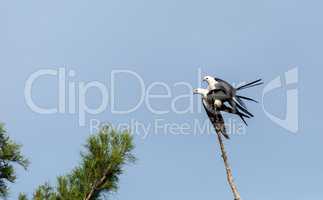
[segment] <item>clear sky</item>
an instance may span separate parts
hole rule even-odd
[[[184,109],[191,103],[190,98],[175,99],[182,94],[191,94],[191,90],[179,82],[184,82],[194,87],[199,87],[198,69],[202,69],[202,74],[210,74],[235,83],[262,78],[267,83],[291,69],[298,67],[299,82],[296,86],[299,94],[299,131],[294,134],[273,122],[263,111],[262,104],[247,104],[255,115],[243,135],[234,135],[226,143],[235,179],[244,200],[281,200],[288,199],[299,200],[320,199],[322,195],[323,164],[321,152],[323,144],[321,108],[322,94],[318,88],[323,70],[322,50],[323,21],[322,2],[313,0],[305,1],[294,0],[278,1],[241,0],[233,1],[204,0],[200,1],[176,0],[150,1],[146,0],[74,1],[1,1],[0,16],[0,63],[1,69],[0,90],[2,95],[0,102],[0,121],[4,122],[11,137],[23,145],[23,151],[32,163],[28,171],[19,170],[17,183],[11,186],[11,199],[15,199],[19,192],[27,192],[30,196],[35,188],[46,181],[54,184],[56,176],[69,172],[79,161],[79,152],[90,132],[90,119],[97,119],[115,124],[126,123],[134,119],[146,125],[153,124],[160,119],[165,124],[192,124],[195,120],[202,121],[206,119],[205,113],[198,111],[201,97],[193,96],[193,112],[177,113],[172,108],[172,102],[178,100],[175,108]],[[188,129],[181,134],[177,131],[149,129],[149,136],[143,139],[141,130],[135,136],[137,164],[127,167],[125,174],[121,177],[120,189],[112,198],[121,200],[232,199],[225,177],[225,173],[215,135],[201,134]],[[68,82],[73,82],[78,86],[79,82],[98,81],[107,84],[109,104],[103,113],[92,115],[86,115],[85,126],[79,126],[79,110],[74,114],[62,113],[45,115],[33,112],[26,103],[24,95],[25,82],[31,74],[41,69],[56,70],[60,67],[75,71],[75,77],[69,77]],[[111,92],[111,71],[123,68],[136,73],[143,79],[146,89],[155,82],[162,82],[171,88],[169,97],[150,99],[149,104],[152,108],[170,111],[164,114],[153,113],[145,103],[140,104],[138,109],[128,114],[116,114],[111,111],[111,98],[115,98],[114,106],[120,109],[130,108],[138,102],[142,94],[137,77],[126,74],[115,80],[115,94]],[[36,80],[33,89],[33,100],[41,107],[52,107],[58,104],[57,77],[47,76]],[[283,119],[286,106],[286,91],[289,87],[284,86],[265,95],[264,102],[267,111]],[[86,103],[93,108],[98,106],[102,97],[94,88],[87,93]],[[263,86],[243,93],[261,101]],[[151,89],[151,93],[164,94],[168,91],[162,86]],[[226,119],[232,118],[239,122],[237,118],[225,114]]]

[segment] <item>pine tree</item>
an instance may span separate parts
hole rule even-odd
[[[89,137],[85,146],[85,150],[81,154],[82,161],[79,166],[66,175],[58,177],[56,187],[52,187],[47,183],[38,187],[34,193],[33,200],[96,200],[101,199],[104,195],[117,190],[119,178],[123,171],[123,166],[127,164],[134,163],[135,159],[132,153],[134,147],[131,135],[127,132],[119,132],[109,127],[105,127],[96,134]],[[21,194],[18,200],[27,200],[26,195]]]
[[[18,200],[28,200],[27,195],[23,193],[20,193],[19,198],[18,196]]]
[[[17,178],[15,174],[15,165],[19,165],[26,169],[29,163],[27,159],[22,155],[21,150],[21,145],[17,144],[10,139],[8,135],[7,135],[3,124],[0,124],[0,197],[2,198],[6,198],[8,194],[9,189],[8,187],[8,183],[12,183],[15,182],[16,178]]]

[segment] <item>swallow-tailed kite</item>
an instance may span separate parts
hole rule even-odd
[[[243,117],[251,118],[249,116],[244,114],[237,110],[235,110],[227,106],[222,102],[222,98],[224,95],[224,91],[220,89],[216,89],[209,91],[208,89],[198,88],[193,90],[194,95],[195,94],[200,94],[202,97],[202,103],[210,120],[217,132],[220,132],[225,138],[229,139],[229,137],[226,131],[223,118],[221,114],[221,111],[239,115],[242,120],[246,123]]]
[[[209,89],[211,95],[211,91],[215,90],[216,94],[218,90],[219,90],[223,91],[223,95],[221,98],[222,103],[228,102],[232,108],[238,112],[238,110],[240,110],[245,113],[251,117],[253,117],[253,115],[248,111],[246,106],[242,99],[257,102],[257,101],[248,97],[237,95],[237,91],[256,86],[263,84],[260,79],[257,80],[243,85],[236,88],[235,88],[230,84],[222,79],[216,78],[209,76],[205,76],[202,81],[206,81],[208,84],[208,91]]]

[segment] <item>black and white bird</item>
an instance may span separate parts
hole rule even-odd
[[[257,102],[257,101],[251,98],[239,95],[237,95],[237,91],[256,86],[263,84],[263,82],[259,79],[255,81],[242,85],[236,88],[227,82],[221,79],[210,76],[205,76],[202,81],[206,81],[208,84],[209,95],[210,94],[214,93],[212,92],[218,93],[219,90],[223,91],[223,95],[221,98],[222,103],[228,102],[234,111],[238,113],[240,109],[243,113],[244,113],[253,118],[253,114],[252,114],[248,111],[246,106],[243,100],[247,100],[255,102]],[[247,124],[244,119],[245,124],[247,125]]]
[[[239,115],[242,120],[246,123],[243,117],[250,118],[248,115],[244,114],[237,110],[232,109],[232,108],[227,106],[223,103],[224,91],[219,89],[215,89],[210,91],[209,89],[199,88],[193,90],[194,95],[195,94],[200,94],[202,97],[202,103],[210,120],[217,132],[220,132],[225,138],[229,139],[229,136],[226,131],[224,121],[221,112],[222,111],[230,113]]]

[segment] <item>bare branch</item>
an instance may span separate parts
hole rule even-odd
[[[234,198],[234,200],[241,200],[240,194],[239,193],[237,189],[237,186],[235,185],[233,177],[231,168],[228,161],[228,158],[226,153],[225,148],[221,135],[220,131],[216,131],[217,133],[218,139],[220,146],[225,167],[227,176],[227,180],[231,188]]]

